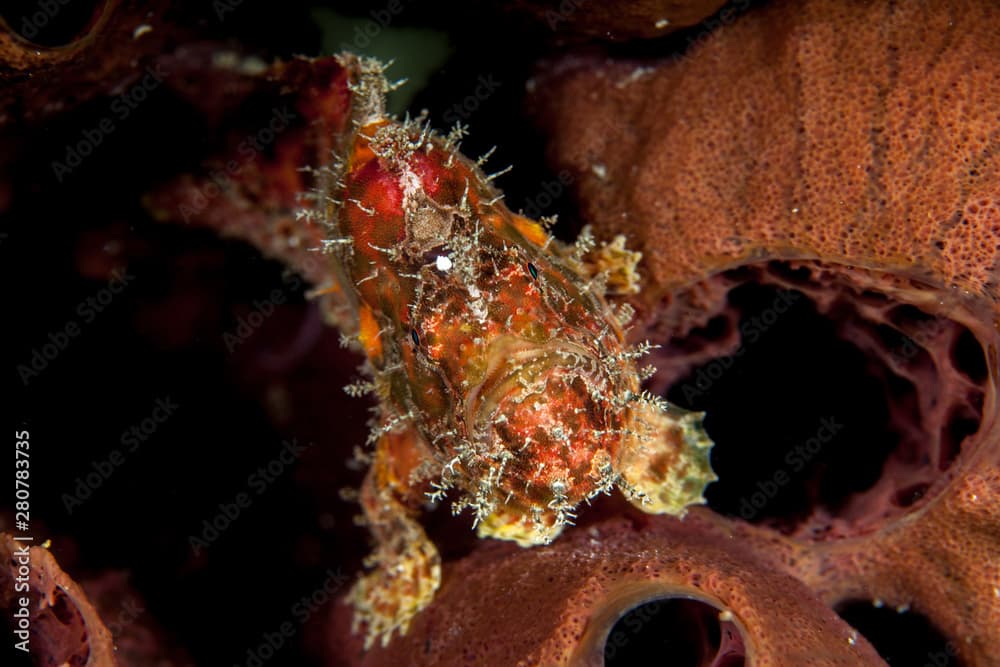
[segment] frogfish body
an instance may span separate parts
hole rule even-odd
[[[373,568],[352,589],[356,629],[364,627],[367,645],[405,632],[410,620],[432,600],[441,578],[440,557],[417,520],[421,506],[451,497],[455,513],[470,509],[479,536],[513,540],[525,547],[549,543],[573,519],[579,503],[617,488],[644,511],[682,515],[688,505],[703,502],[702,489],[715,478],[707,461],[711,443],[701,427],[701,414],[685,412],[643,392],[636,361],[650,345],[628,346],[623,330],[632,312],[625,306],[612,307],[607,299],[637,289],[637,254],[624,249],[624,237],[599,247],[586,229],[574,246],[554,240],[542,225],[511,212],[478,164],[459,154],[460,126],[444,137],[434,133],[421,120],[400,122],[385,116],[383,100],[389,85],[378,62],[345,54],[340,61],[352,74],[352,125],[330,163],[316,168],[315,205],[304,212],[327,230],[323,247],[339,283],[328,289],[333,317],[366,354],[369,378],[348,388],[351,392],[371,391],[379,401],[370,439],[370,467],[359,497],[376,545],[366,564]]]

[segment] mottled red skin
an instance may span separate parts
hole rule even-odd
[[[441,475],[441,468],[456,455],[460,443],[481,439],[480,428],[509,448],[526,448],[507,468],[495,494],[522,508],[551,502],[550,485],[560,478],[569,482],[566,495],[574,505],[595,491],[591,460],[598,449],[615,458],[622,437],[612,431],[623,428],[629,411],[610,404],[639,385],[624,372],[620,378],[604,374],[603,366],[591,371],[606,383],[603,401],[596,401],[571,370],[558,365],[545,372],[555,386],[563,382],[567,391],[532,410],[521,409],[501,357],[520,351],[523,346],[489,348],[509,334],[539,347],[569,342],[595,359],[624,352],[621,330],[608,320],[606,304],[581,287],[581,280],[545,251],[548,236],[533,222],[514,216],[501,202],[489,203],[497,195],[467,161],[440,147],[430,152],[416,151],[406,161],[431,199],[450,230],[464,194],[473,219],[482,227],[477,251],[456,249],[449,232],[435,230],[435,241],[418,242],[409,237],[400,172],[374,154],[369,144],[377,130],[391,126],[386,121],[361,127],[345,176],[344,206],[337,212],[343,235],[352,239],[349,280],[355,284],[361,312],[361,341],[375,370],[383,372],[388,352],[402,360],[402,369],[392,375],[392,410],[401,415],[413,406],[424,412],[414,423],[433,451],[423,456],[435,461],[431,480]],[[478,262],[476,284],[481,294],[496,295],[481,321],[472,311],[464,282],[455,277],[463,252]],[[472,487],[496,462],[464,461],[451,468]],[[502,425],[468,423],[491,413],[490,401],[503,397],[497,408],[506,420]],[[433,267],[436,255],[455,255],[456,268],[444,272]],[[549,429],[562,426],[575,446],[562,446]],[[454,428],[458,435],[434,441],[438,433]],[[384,249],[401,249],[399,259],[388,256]],[[384,335],[365,327],[385,327]]]
[[[845,286],[880,291],[890,298],[960,322],[980,339],[989,372],[979,433],[965,441],[961,454],[917,507],[871,534],[821,543],[785,539],[767,528],[738,525],[700,511],[698,517],[738,532],[758,553],[799,578],[829,605],[851,599],[878,599],[925,614],[950,640],[966,665],[1000,665],[1000,423],[997,418],[1000,326],[1000,8],[994,3],[868,4],[804,1],[772,3],[754,10],[678,58],[644,62],[568,58],[548,65],[534,82],[536,115],[551,139],[549,149],[556,168],[574,172],[583,217],[606,234],[625,232],[643,250],[647,284],[635,303],[646,322],[634,334],[656,338],[658,315],[719,271],[743,264],[793,258],[844,266],[837,278]]]

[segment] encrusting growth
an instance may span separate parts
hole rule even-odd
[[[627,347],[622,329],[632,314],[628,307],[611,308],[604,297],[636,290],[638,253],[626,250],[623,237],[599,246],[586,229],[575,246],[562,244],[537,223],[510,212],[480,167],[457,152],[462,127],[443,137],[432,132],[422,118],[400,122],[385,116],[383,98],[389,86],[379,62],[344,54],[339,63],[351,73],[352,125],[329,164],[311,168],[317,186],[303,215],[326,230],[323,248],[339,284],[321,290],[331,317],[367,355],[369,378],[346,388],[351,395],[373,392],[379,401],[370,439],[372,462],[359,497],[376,546],[366,564],[373,569],[359,580],[349,596],[356,610],[355,627],[366,632],[366,646],[405,632],[411,619],[432,600],[441,578],[440,556],[416,519],[422,505],[452,497],[454,512],[470,509],[478,536],[512,540],[525,547],[551,542],[574,518],[578,504],[616,487],[645,512],[682,514],[690,504],[701,503],[704,486],[715,479],[707,459],[712,444],[701,427],[701,415],[681,411],[642,391],[636,361],[651,346]]]

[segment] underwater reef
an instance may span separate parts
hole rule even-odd
[[[0,249],[13,278],[9,311],[16,399],[23,493],[0,502],[0,596],[12,660],[81,665],[709,665],[1000,665],[1000,5],[994,2],[849,3],[830,0],[590,3],[585,0],[454,3],[199,3],[109,1],[5,8],[0,33]]]

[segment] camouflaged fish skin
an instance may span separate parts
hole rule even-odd
[[[641,391],[637,361],[651,346],[627,346],[622,328],[632,313],[627,307],[611,308],[606,295],[637,290],[637,254],[624,249],[624,237],[598,247],[587,229],[573,247],[558,242],[539,224],[511,212],[480,167],[457,152],[463,128],[437,136],[421,120],[400,122],[385,116],[383,98],[390,87],[378,62],[344,54],[339,61],[352,73],[353,125],[330,163],[313,168],[317,182],[313,207],[302,212],[327,230],[323,247],[339,283],[329,289],[337,322],[368,357],[368,378],[347,388],[350,393],[373,392],[379,402],[365,458],[372,463],[359,497],[376,545],[366,564],[372,568],[352,589],[356,630],[364,628],[368,647],[378,638],[385,644],[431,601],[441,579],[440,557],[417,520],[421,506],[449,498],[456,513],[469,508],[479,536],[513,540],[525,547],[549,543],[573,519],[579,503],[616,487],[648,512],[682,514],[690,504],[701,503],[704,486],[715,478],[707,461],[711,444],[701,427],[701,415],[678,410]]]

